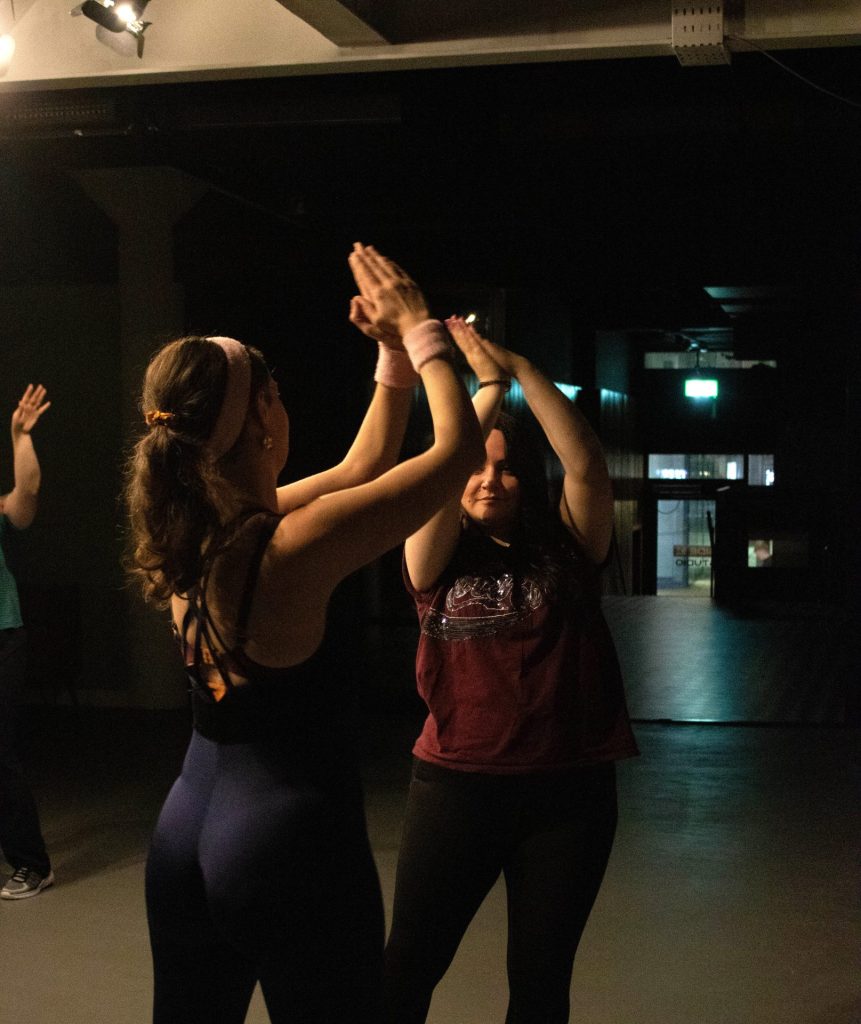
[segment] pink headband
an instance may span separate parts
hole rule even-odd
[[[228,337],[210,337],[206,339],[220,346],[227,358],[227,377],[223,401],[214,428],[206,444],[214,459],[220,458],[230,450],[239,438],[248,413],[251,385],[251,368],[250,357],[244,345],[236,340]]]

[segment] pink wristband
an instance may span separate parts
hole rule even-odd
[[[413,370],[410,358],[405,351],[394,350],[381,342],[378,342],[378,358],[374,375],[375,381],[389,387],[404,389],[416,387],[420,380],[418,374]]]
[[[429,319],[414,327],[403,336],[404,347],[411,361],[413,368],[417,372],[430,360],[438,358],[448,358],[451,354],[451,346],[449,342],[447,333],[441,322],[437,320]]]

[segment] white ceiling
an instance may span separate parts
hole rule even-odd
[[[110,35],[84,17],[69,17],[75,0],[0,0],[0,31],[15,38],[15,52],[7,71],[0,70],[0,91],[192,80],[319,74],[408,68],[587,59],[662,56],[672,54],[670,0],[609,0],[603,4],[578,0],[462,0],[170,0],[150,0],[145,16],[150,22],[142,59],[137,58],[131,37]],[[861,0],[746,0],[726,23],[728,33],[772,49],[861,45]],[[730,49],[744,49],[746,43],[731,41]]]

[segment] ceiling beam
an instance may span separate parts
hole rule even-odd
[[[340,0],[276,0],[291,13],[300,18],[338,47],[380,46],[386,44],[387,40],[368,23],[362,19],[346,4]]]
[[[143,58],[116,53],[100,39],[93,22],[68,16],[75,0],[14,0],[0,0],[0,32],[10,32],[16,45],[11,65],[0,73],[0,92],[238,78],[331,74],[618,58],[672,57],[671,6],[666,0],[616,0],[611,4],[572,3],[568,0],[508,0],[507,4],[453,0],[303,0],[259,0],[238,5],[235,0],[153,0],[147,12],[152,21]],[[781,49],[861,45],[861,0],[749,0],[730,8],[725,23],[728,50],[750,57],[756,48]],[[449,21],[439,21],[444,11],[449,11]]]

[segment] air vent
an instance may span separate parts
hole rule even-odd
[[[110,96],[44,94],[10,94],[0,97],[0,137],[8,139],[21,138],[56,137],[80,134],[122,134],[127,127],[120,124],[116,100]]]

